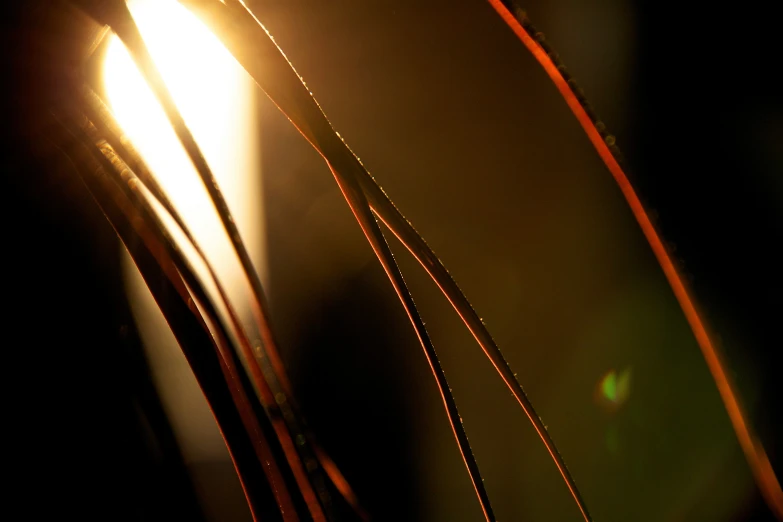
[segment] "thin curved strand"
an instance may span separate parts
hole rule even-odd
[[[306,88],[301,78],[288,89],[297,105],[306,109],[308,129],[313,129],[313,123],[319,131],[310,134],[319,141],[308,139],[326,161],[355,217],[373,250],[383,267],[409,318],[427,359],[439,390],[451,427],[478,498],[485,518],[489,521],[495,520],[489,497],[484,487],[478,466],[473,455],[453,396],[433,345],[397,264],[372,212],[358,178],[367,173],[362,164],[332,128],[326,117]],[[275,55],[291,72],[295,72],[278,47]],[[257,31],[263,27],[244,4],[240,2],[253,22]]]
[[[95,7],[85,6],[98,20],[109,24],[127,47],[134,61],[156,96],[204,184],[235,251],[245,276],[250,284],[253,300],[251,308],[260,334],[260,341],[254,344],[259,352],[258,361],[276,396],[291,396],[291,389],[276,344],[269,321],[268,309],[261,281],[255,269],[225,200],[207,163],[175,104],[124,1],[114,1]],[[326,472],[331,471],[330,475],[340,491],[351,491],[346,481],[339,472],[333,462],[328,460]],[[320,498],[326,503],[330,502],[328,490],[318,486]],[[318,467],[314,460],[308,467],[312,475],[319,475]],[[319,521],[322,517],[315,509],[312,515]],[[292,410],[290,415],[286,416],[287,420],[296,418]],[[357,514],[362,515],[363,511],[357,504]],[[310,436],[305,439],[312,443],[313,436],[306,430]],[[326,455],[322,449],[314,454]]]
[[[245,4],[232,2],[228,7],[221,3],[195,0],[182,2],[202,15],[202,20],[212,27],[232,53],[270,98],[326,161],[364,234],[382,265],[407,313],[433,373],[454,435],[486,519],[495,520],[486,490],[461,421],[456,404],[436,355],[435,351],[403,278],[371,210],[358,180],[364,167],[336,133],[322,111],[282,52]],[[253,42],[252,48],[247,46],[247,42]]]
[[[243,422],[255,443],[258,459],[263,463],[284,520],[294,522],[298,519],[294,506],[272,452],[252,411],[248,397],[242,385],[229,340],[232,330],[220,317],[211,299],[201,285],[192,266],[169,234],[140,189],[138,180],[122,161],[113,152],[109,146],[100,147],[93,144],[92,151],[99,159],[103,168],[135,203],[142,209],[144,222],[156,230],[167,254],[177,268],[188,288],[188,294],[192,293],[212,325],[216,328],[213,334],[223,362],[232,393],[242,415]],[[240,331],[233,331],[234,337],[241,339],[242,335]],[[90,139],[85,132],[80,139],[86,141]]]
[[[573,478],[547,429],[502,353],[486,327],[446,268],[420,235],[396,208],[374,181],[371,179],[363,184],[374,211],[379,218],[408,250],[421,265],[436,284],[457,313],[485,354],[530,421],[561,475],[584,519],[589,522],[591,518],[586,505]]]
[[[473,455],[453,396],[435,350],[397,264],[372,212],[361,187],[355,177],[351,178],[341,175],[330,164],[330,168],[344,196],[375,254],[381,263],[403,305],[427,359],[434,377],[452,429],[481,506],[485,519],[491,522],[496,520],[476,461]]]
[[[229,299],[212,266],[206,259],[197,244],[191,240],[191,245],[199,254],[226,310],[231,326],[249,370],[248,374],[260,401],[267,413],[301,492],[310,510],[314,520],[324,520],[324,515],[317,501],[316,495],[309,481],[302,461],[298,454],[290,433],[283,419],[284,415],[280,409],[256,359],[252,347],[236,312]],[[95,143],[107,159],[113,162],[117,162],[114,156],[115,152],[109,146],[99,143]],[[140,181],[139,177],[135,180],[125,171],[126,182]],[[157,225],[163,227],[162,223],[158,220]]]
[[[144,211],[143,201],[131,194],[135,191],[134,182],[124,183],[121,171],[90,143],[89,138],[75,125],[68,125],[55,116],[56,120],[71,137],[71,154],[77,154],[80,162],[90,167],[77,170],[114,228],[129,247],[131,253],[136,254],[141,245],[149,252],[173,286],[174,293],[178,295],[206,333],[215,349],[229,393],[251,445],[276,500],[277,509],[286,521],[295,522],[297,518],[271,451],[262,434],[242,386],[229,348],[227,331],[221,322],[193,271],[180,255],[160,225],[150,218],[151,213]],[[243,482],[254,516],[258,520],[256,494],[247,490]],[[202,310],[217,330],[209,328],[203,318]],[[223,416],[225,409],[212,409],[217,418]],[[201,305],[201,311],[195,304],[196,300]],[[238,469],[244,467],[235,460]],[[89,176],[84,176],[82,171],[89,172]],[[125,222],[129,227],[123,227],[121,221]],[[175,328],[175,334],[183,334]],[[144,270],[145,280],[149,275]],[[108,178],[114,178],[113,184]]]
[[[180,228],[201,258],[206,259],[188,227],[158,182],[156,177],[152,174],[133,144],[125,135],[120,126],[109,109],[97,93],[92,90],[87,84],[83,84],[80,89],[76,89],[74,97],[79,100],[79,107],[91,122],[132,171],[147,188]]]
[[[739,396],[726,370],[719,350],[712,340],[662,240],[618,160],[619,155],[615,145],[614,137],[605,133],[605,126],[597,120],[584,99],[583,93],[568,76],[553,49],[543,45],[543,35],[535,30],[523,10],[515,7],[511,1],[487,0],[544,69],[563,97],[617,183],[631,210],[660,265],[696,339],[715,382],[738,440],[757,483],[768,505],[778,518],[783,520],[783,491],[761,441],[756,435],[742,408]]]
[[[170,93],[142,38],[138,28],[123,1],[119,3],[123,6],[112,19],[112,27],[128,49],[137,66],[163,108],[169,121],[191,160],[207,190],[209,196],[218,213],[222,224],[240,261],[245,276],[250,283],[254,298],[257,302],[254,309],[264,345],[275,345],[269,324],[262,284],[238,230],[227,203],[210,168],[176,106]]]
[[[590,520],[589,514],[574,481],[547,430],[488,331],[466,298],[441,262],[411,225],[397,209],[367,171],[362,168],[356,170],[359,182],[373,211],[409,250],[422,265],[440,288],[466,325],[525,412],[551,456],[585,519]],[[260,56],[246,50],[241,42],[250,40],[249,29],[245,27],[240,28],[236,22],[228,27],[217,27],[217,31],[222,37],[236,40],[231,48],[237,58],[271,98],[315,147],[320,151],[322,147],[319,143],[317,132],[311,128],[313,118],[306,118],[301,112],[300,108],[288,99],[289,92],[276,92],[267,78],[277,78],[281,73],[276,70],[272,73],[266,69],[274,52],[264,49]],[[188,0],[183,3],[203,6],[205,2]],[[318,127],[319,132],[334,132],[331,128],[325,129]],[[210,19],[219,19],[212,11]],[[263,85],[257,78],[265,78]],[[253,50],[258,51],[260,46],[256,45]],[[230,33],[229,28],[235,32]]]
[[[313,487],[307,477],[307,472],[289,430],[289,424],[293,424],[288,411],[280,412],[284,405],[279,405],[253,350],[250,340],[225,290],[213,268],[200,246],[147,167],[143,159],[135,150],[129,140],[123,138],[121,130],[108,109],[94,92],[85,84],[81,89],[82,99],[82,107],[89,118],[96,117],[88,127],[88,133],[104,155],[112,162],[116,154],[119,160],[125,163],[129,169],[122,171],[126,181],[136,178],[134,182],[140,182],[164,208],[180,228],[188,241],[202,261],[225,307],[249,370],[249,374],[259,399],[265,408],[290,465],[296,481],[315,521],[323,521],[325,516]],[[96,124],[101,130],[91,125]]]

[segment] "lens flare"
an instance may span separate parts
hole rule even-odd
[[[606,406],[611,410],[615,410],[624,404],[627,400],[630,394],[630,386],[632,373],[630,366],[619,373],[614,370],[609,371],[600,381],[598,387],[598,392],[599,402]]]

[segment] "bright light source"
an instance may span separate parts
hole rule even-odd
[[[131,0],[128,5],[179,109],[217,179],[249,251],[259,267],[263,252],[263,237],[256,114],[253,98],[254,83],[213,34],[175,0]],[[204,187],[155,98],[121,42],[115,37],[108,50],[104,67],[104,82],[109,104],[119,122],[193,232],[218,274],[230,296],[242,295],[245,284],[238,260],[230,253],[230,243]],[[207,406],[185,360],[143,281],[134,267],[127,270],[129,297],[151,365],[153,376],[187,462],[227,460],[225,447]]]
[[[257,134],[255,127],[252,80],[214,35],[194,16],[174,0],[136,0],[129,4],[134,17],[177,106],[214,172],[250,252],[260,253],[260,191],[257,172]],[[241,283],[238,261],[224,253],[231,247],[205,190],[160,106],[119,39],[114,38],[107,53],[104,72],[104,80],[109,103],[118,120],[198,239],[229,290]]]

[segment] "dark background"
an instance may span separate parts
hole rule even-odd
[[[706,368],[675,301],[609,175],[547,78],[486,2],[272,2],[259,4],[261,18],[299,71],[338,130],[444,261],[485,320],[551,430],[597,520],[771,520],[757,492]],[[9,494],[31,519],[74,513],[84,519],[162,520],[199,518],[197,500],[150,382],[122,289],[119,251],[112,231],[57,153],[40,139],[39,114],[59,91],[51,61],[67,55],[67,46],[36,45],[75,38],[77,26],[42,20],[42,3],[4,8],[3,187],[6,233],[5,398]],[[774,72],[778,50],[773,13],[750,2],[728,11],[616,1],[585,3],[564,0],[525,5],[618,140],[631,176],[679,261],[706,319],[717,338],[775,467],[780,470],[780,388],[776,361],[780,282],[783,114]],[[267,102],[260,109],[272,310],[297,392],[308,419],[378,520],[475,520],[480,515],[420,352],[390,291],[321,161]],[[542,447],[457,320],[402,250],[396,250],[447,371],[498,515],[501,520],[575,520],[578,516]],[[619,409],[607,413],[594,398],[595,386],[609,370],[632,369],[631,395]]]

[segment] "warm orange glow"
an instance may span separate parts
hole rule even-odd
[[[134,0],[128,5],[180,111],[214,172],[250,252],[260,252],[260,214],[258,177],[255,172],[258,161],[253,99],[254,82],[218,40],[200,21],[174,0]],[[161,108],[121,42],[115,38],[110,44],[105,64],[104,79],[108,101],[120,124],[143,156],[185,221],[190,227],[229,291],[243,283],[238,261],[226,254],[230,245],[206,192]]]
[[[188,11],[174,0],[130,0],[129,7],[175,101],[218,181],[250,253],[263,273],[262,257],[261,196],[253,81],[218,40]],[[233,251],[206,191],[160,106],[119,39],[115,38],[110,43],[104,66],[104,85],[109,104],[120,125],[141,154],[201,246],[229,295],[235,298],[247,287],[238,259],[227,252]],[[147,352],[153,375],[187,462],[227,460],[225,445],[184,357],[136,269],[128,266],[128,290],[131,303]]]

